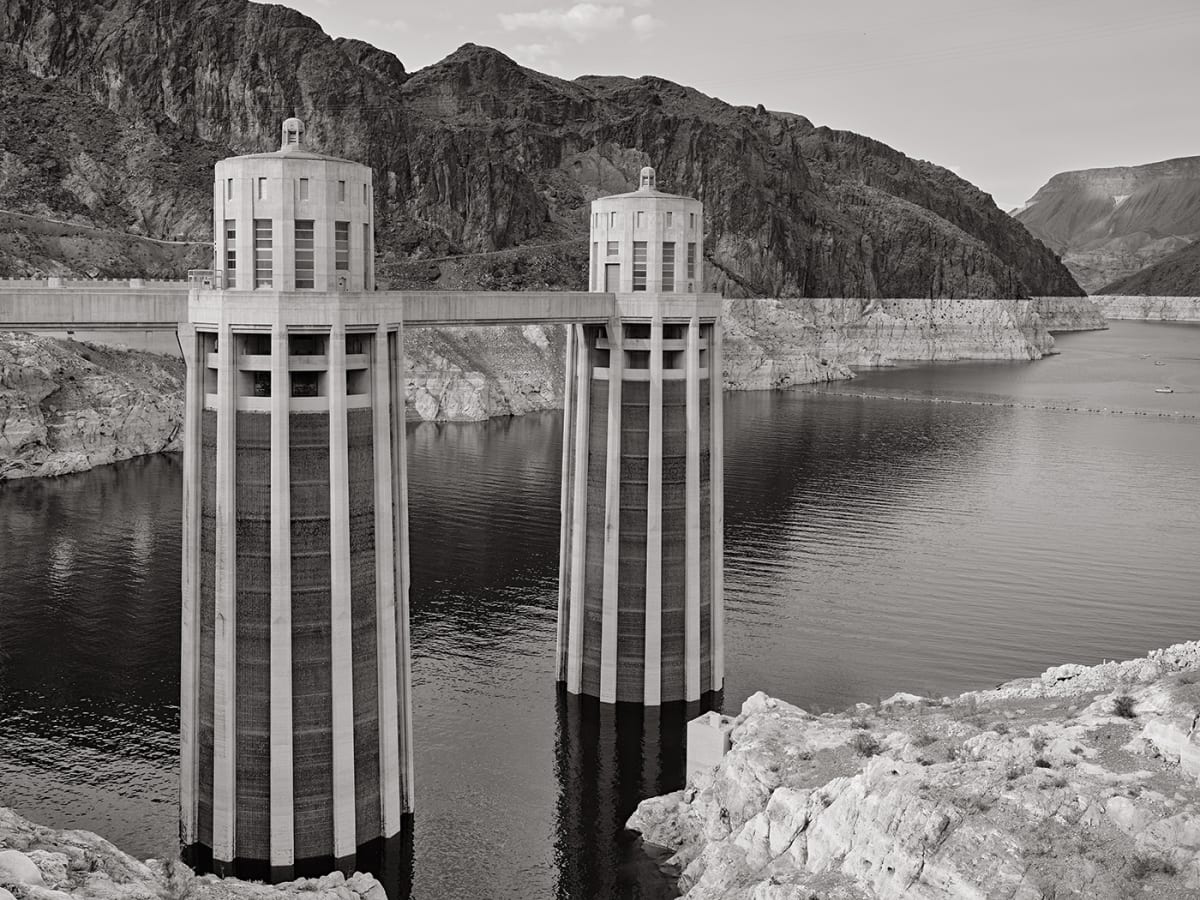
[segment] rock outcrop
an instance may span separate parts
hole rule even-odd
[[[55,475],[82,470],[143,454],[178,449],[182,409],[183,364],[179,358],[0,331],[0,478]]]
[[[233,0],[187,0],[149,5],[103,0],[48,5],[38,0],[10,0],[0,8],[0,60],[27,73],[23,79],[0,78],[0,109],[13,96],[32,109],[43,96],[53,99],[37,121],[40,140],[17,114],[5,119],[8,201],[20,212],[136,230],[157,237],[204,237],[212,155],[274,148],[280,116],[294,111],[306,120],[308,138],[318,149],[366,162],[375,169],[379,282],[396,286],[583,287],[589,201],[600,194],[629,190],[644,164],[656,165],[661,186],[705,201],[709,286],[734,296],[1005,297],[1077,294],[1078,287],[1055,257],[976,188],[936,165],[911,159],[869,137],[817,127],[801,116],[731,105],[662,79],[589,76],[566,82],[519,66],[496,50],[469,44],[425,69],[409,74],[398,59],[359,41],[331,40],[314,21],[286,7]],[[144,142],[162,173],[142,180],[130,154]],[[81,178],[83,151],[103,157],[105,174],[94,184]],[[111,153],[78,148],[94,118]],[[66,106],[67,85],[85,109]]]
[[[162,900],[166,898],[189,898],[193,900],[382,900],[388,900],[385,889],[371,874],[355,873],[347,879],[340,871],[318,878],[308,878],[273,886],[210,875],[197,877],[191,869],[177,861],[152,860],[138,861],[98,835],[82,830],[59,831],[34,824],[6,808],[0,806],[0,900]]]
[[[1034,297],[1033,303],[1044,327],[1051,332],[1062,332],[1092,330],[1099,330],[1107,328],[1104,313],[1091,297]]]
[[[1100,288],[1149,266],[1200,238],[1200,155],[1137,166],[1082,170],[1056,174],[1014,215],[1027,229],[1060,256],[1075,278],[1088,292],[1109,293]]]
[[[1200,704],[1200,641],[1153,652],[1146,658],[1091,667],[1067,664],[993,690],[940,699],[901,695],[836,714],[815,715],[760,693],[749,698],[731,725],[732,748],[717,766],[694,774],[683,791],[644,801],[627,824],[648,842],[668,849],[688,900],[797,900],[816,896],[849,900],[1076,897],[1103,900],[1143,896],[1179,898],[1200,896],[1200,739],[1195,712]]]
[[[1189,297],[1200,296],[1200,240],[1174,252],[1154,264],[1131,275],[1106,285],[1097,291],[1097,295],[1137,295],[1158,297],[1169,296]]]
[[[1200,322],[1200,296],[1144,296],[1128,295],[1106,296],[1097,295],[1091,298],[1106,318],[1157,321]]]

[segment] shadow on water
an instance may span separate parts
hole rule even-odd
[[[355,855],[342,860],[327,857],[299,860],[292,866],[272,866],[263,861],[237,859],[232,866],[214,865],[211,849],[198,843],[184,847],[181,852],[182,860],[200,874],[215,872],[220,875],[279,884],[300,877],[320,878],[336,870],[349,877],[356,871],[371,873],[383,885],[390,900],[410,900],[413,894],[414,858],[414,816],[404,815],[400,834],[388,839],[379,838],[359,846]]]
[[[642,799],[682,789],[685,781],[686,721],[721,705],[721,693],[709,693],[697,702],[668,704],[659,708],[630,704],[602,704],[596,699],[569,694],[561,684],[557,696],[557,730],[555,748],[555,771],[559,789],[554,857],[558,870],[557,897],[563,900],[603,897],[624,900],[661,900],[678,896],[674,877],[659,868],[663,855],[643,845],[640,837],[623,826]]]

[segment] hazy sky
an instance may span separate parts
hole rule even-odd
[[[818,124],[861,133],[951,169],[988,192],[1004,210],[1020,205],[1056,171],[1137,164],[1200,153],[1200,0],[748,0],[630,0],[557,3],[553,0],[444,0],[421,4],[379,0],[292,0],[287,4],[315,18],[329,34],[361,38],[396,54],[410,72],[434,62],[468,41],[495,47],[527,66],[566,78],[587,74],[659,75],[735,104],[757,104],[801,114]]]

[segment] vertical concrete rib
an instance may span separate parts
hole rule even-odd
[[[354,854],[356,845],[355,822],[354,729],[353,716],[352,643],[348,476],[348,441],[345,324],[338,320],[333,326],[330,337],[326,383],[330,409],[329,448],[330,514],[331,654],[333,802],[334,857],[341,858]]]
[[[201,411],[206,360],[201,359],[195,327],[187,323],[179,325],[178,334],[186,369],[184,406],[182,528],[180,751],[181,760],[180,793],[182,841],[186,846],[197,842],[197,796],[199,765],[198,742],[199,721],[198,673],[199,651],[199,571],[200,525],[199,515]]]
[[[402,814],[399,719],[396,624],[395,538],[393,528],[393,466],[388,334],[386,325],[379,324],[372,343],[372,382],[371,389],[375,484],[376,643],[379,730],[381,827],[383,836],[390,837],[400,831]]]
[[[693,314],[688,325],[686,344],[686,423],[687,427],[685,488],[686,492],[686,564],[685,587],[685,701],[695,701],[701,696],[700,675],[700,485],[699,334],[700,329],[698,317]]]
[[[394,619],[397,663],[398,735],[400,768],[402,777],[401,792],[402,813],[412,813],[415,798],[412,732],[412,699],[409,618],[409,596],[410,584],[405,413],[405,373],[402,321],[389,337],[390,415],[393,462],[392,502],[393,532],[398,547],[391,555],[394,566],[397,600]]]
[[[721,690],[724,679],[724,605],[723,582],[723,423],[723,339],[720,317],[712,324],[709,352],[710,413],[711,429],[710,451],[711,561],[711,628],[711,690]]]
[[[587,483],[590,412],[590,391],[592,363],[585,326],[574,325],[577,369],[574,449],[574,494],[572,507],[570,608],[568,639],[567,684],[568,692],[579,694],[582,686],[583,650],[583,620],[587,535]]]
[[[236,702],[235,666],[236,662],[236,485],[235,481],[236,435],[237,351],[230,323],[221,322],[218,339],[218,393],[217,406],[215,595],[213,799],[213,855],[215,861],[231,862],[235,859]]]
[[[650,336],[647,487],[646,586],[644,640],[644,685],[643,702],[648,706],[658,706],[661,701],[662,605],[662,563],[663,395],[663,324],[661,315],[656,314],[652,320]]]
[[[283,321],[277,321],[272,334],[270,428],[270,577],[270,754],[270,862],[272,866],[292,866],[295,860],[294,847],[293,771],[291,565],[291,518],[289,428],[290,380],[288,334]]]
[[[573,486],[573,458],[571,437],[573,433],[575,410],[576,382],[574,377],[576,369],[577,339],[575,329],[570,325],[566,325],[566,356],[564,380],[563,431],[562,450],[560,510],[560,545],[558,610],[556,648],[556,681],[565,681],[568,618],[570,606],[571,534]]]
[[[602,606],[600,681],[600,701],[607,703],[616,703],[616,689],[620,536],[620,515],[622,427],[623,326],[619,318],[615,317],[608,324],[608,340],[609,344],[607,442],[604,533],[604,554]]]

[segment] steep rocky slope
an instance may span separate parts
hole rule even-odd
[[[1057,253],[1081,285],[1091,293],[1109,293],[1101,287],[1154,264],[1200,237],[1200,155],[1137,166],[1082,170],[1056,174],[1014,215],[1029,231]]]
[[[1177,296],[1190,297],[1200,296],[1200,240],[1174,252],[1155,263],[1126,277],[1103,286],[1095,293],[1107,295]]]
[[[198,900],[388,900],[385,889],[371,874],[355,873],[348,879],[338,871],[320,878],[308,878],[273,886],[210,875],[199,877],[179,861],[156,860],[138,861],[95,833],[78,830],[59,831],[32,823],[9,809],[0,806],[0,900],[151,900],[155,898],[188,898]]]
[[[1200,698],[1200,643],[1191,641],[1124,663],[1058,666],[1037,677],[950,699],[901,694],[839,714],[815,715],[760,693],[747,699],[739,716],[723,723],[734,744],[718,766],[693,773],[685,790],[643,802],[628,823],[648,842],[670,849],[688,900],[795,900],[813,897],[847,900],[957,900],[961,898],[1069,898],[1115,900],[1141,896],[1169,899],[1200,896],[1200,740],[1195,721]]]
[[[179,435],[182,417],[182,362],[178,358],[109,349],[91,344],[42,338],[20,333],[0,332],[0,479],[64,474],[144,454],[179,448]]]
[[[32,75],[51,93],[69,89],[126,125],[113,146],[136,145],[145,133],[166,146],[193,145],[192,157],[170,157],[184,185],[207,182],[207,155],[273,147],[280,118],[295,111],[307,120],[309,136],[320,149],[370,163],[376,169],[379,272],[395,286],[581,287],[588,201],[599,194],[628,189],[641,165],[654,163],[665,188],[697,196],[707,203],[711,286],[739,296],[1002,297],[1078,294],[1077,287],[1055,257],[996,208],[990,198],[948,172],[856,135],[816,127],[800,116],[734,107],[659,78],[584,77],[570,83],[523,68],[494,50],[468,44],[437,64],[410,75],[395,57],[360,42],[329,39],[313,21],[289,9],[234,0],[175,0],[153,4],[106,0],[51,5],[34,0],[6,0],[0,7],[0,58]],[[69,211],[92,224],[102,218],[99,205],[81,201],[65,161],[39,150],[58,161],[19,202],[20,210]],[[195,221],[176,214],[175,197],[149,197],[130,179],[112,200],[133,210],[156,209],[139,228],[195,236],[202,232],[205,202]],[[0,100],[21,89],[9,85],[0,79]],[[39,161],[28,153],[19,160],[26,170]],[[517,248],[525,252],[461,257]]]

